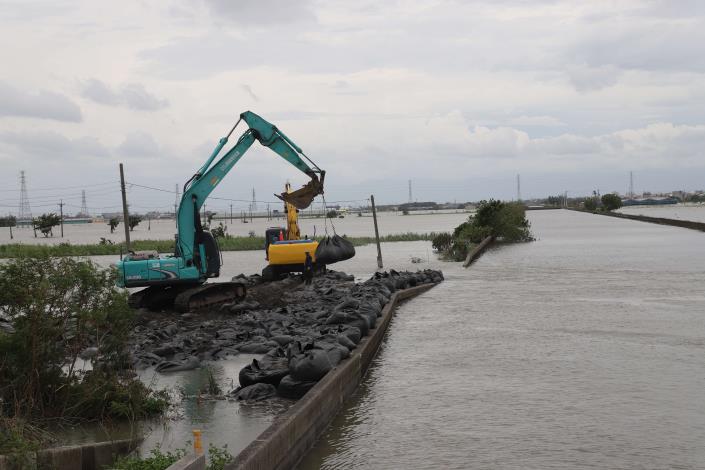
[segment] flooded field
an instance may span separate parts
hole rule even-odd
[[[300,467],[304,469],[371,468],[703,468],[705,433],[705,366],[702,359],[705,353],[705,293],[705,234],[696,231],[566,211],[537,211],[528,213],[537,242],[494,248],[469,269],[436,260],[428,242],[383,243],[385,269],[441,268],[447,279],[437,287],[401,307],[367,379]],[[194,427],[203,430],[205,442],[228,446],[233,454],[243,448],[289,405],[285,401],[256,407],[233,402],[184,400],[173,419],[108,430],[112,438],[139,431],[147,436],[142,449],[184,447]],[[202,370],[159,375],[148,369],[142,379],[176,390],[196,391],[206,379]],[[237,274],[258,272],[264,265],[264,252],[224,252],[223,280]],[[376,248],[370,245],[357,248],[357,257],[334,266],[363,280],[376,270]],[[212,364],[218,381],[225,390],[236,384],[238,370],[253,358],[248,354]],[[65,434],[73,442],[105,437],[104,429],[84,429]],[[458,214],[455,220],[424,216],[401,220],[426,220],[447,231],[466,217]],[[414,230],[394,223],[385,218],[386,229]],[[113,256],[92,258],[105,266],[114,261]],[[411,263],[412,256],[425,260],[420,264]]]
[[[705,320],[705,271],[705,234],[690,230],[565,211],[529,212],[537,242],[497,248],[487,253],[468,271],[453,264],[444,264],[445,282],[400,308],[390,327],[388,336],[364,384],[300,467],[304,469],[395,468],[414,469],[521,468],[702,468],[705,464]]]
[[[705,205],[687,205],[678,204],[674,205],[652,206],[635,206],[623,207],[618,211],[627,214],[638,215],[685,220],[700,222],[705,222]]]
[[[64,224],[64,237],[60,238],[60,227],[54,227],[54,237],[45,238],[38,231],[36,239],[31,228],[25,227],[13,228],[14,239],[10,239],[9,228],[0,228],[0,244],[14,243],[45,244],[71,243],[76,244],[97,244],[102,237],[117,243],[123,242],[125,238],[123,225],[121,223],[111,235],[108,223],[91,223],[87,224]],[[452,229],[467,218],[469,214],[461,212],[409,215],[405,216],[398,212],[378,213],[378,220],[380,235],[396,234],[409,232],[424,233]],[[371,216],[349,215],[342,219],[303,218],[299,220],[302,235],[314,236],[323,234],[328,230],[331,234],[333,225],[338,234],[353,236],[374,236],[373,220]],[[263,236],[266,228],[286,226],[286,220],[282,218],[275,219],[255,218],[251,222],[245,223],[237,219],[216,220],[212,223],[215,228],[222,222],[226,227],[229,234],[235,236],[248,236],[252,231],[258,236]],[[130,235],[131,239],[150,239],[169,240],[174,238],[176,227],[174,220],[154,220],[150,222],[145,220],[138,225]]]

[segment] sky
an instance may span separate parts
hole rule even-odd
[[[0,0],[0,214],[18,212],[19,174],[24,169],[33,212],[56,210],[57,199],[65,199],[67,213],[79,210],[83,189],[91,213],[120,209],[118,164],[124,162],[130,205],[138,210],[167,210],[174,205],[174,191],[196,171],[243,111],[252,110],[280,128],[326,171],[326,200],[349,205],[364,203],[371,193],[380,204],[407,202],[411,180],[413,201],[461,201],[517,198],[517,175],[521,175],[521,198],[540,197],[567,191],[569,195],[628,191],[630,170],[636,192],[705,189],[705,1],[433,1],[193,0],[119,2]],[[265,207],[288,179],[296,187],[308,179],[274,153],[256,143],[213,193],[212,209],[245,208],[254,188],[259,207]]]

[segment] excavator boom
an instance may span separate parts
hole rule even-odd
[[[220,274],[221,257],[217,242],[210,233],[202,227],[199,211],[212,191],[216,188],[252,145],[256,141],[269,148],[312,179],[300,192],[291,193],[294,197],[285,192],[279,197],[300,208],[308,207],[316,195],[322,194],[325,172],[309,159],[298,146],[275,126],[254,113],[246,110],[225,137],[221,138],[208,159],[186,183],[177,213],[178,230],[174,255],[160,256],[153,252],[131,253],[116,264],[118,271],[118,287],[148,287],[148,293],[140,292],[140,304],[149,303],[148,299],[165,296],[179,299],[180,310],[189,308],[189,290]],[[194,290],[194,305],[210,305],[212,298],[227,299],[231,291],[233,296],[244,296],[244,289],[234,288],[229,290],[222,282],[217,289],[201,287]],[[249,128],[241,135],[235,145],[216,161],[237,126],[243,120]],[[217,295],[208,293],[217,291]]]

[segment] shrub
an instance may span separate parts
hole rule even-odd
[[[114,270],[102,269],[88,261],[71,258],[22,257],[0,264],[0,309],[10,321],[14,329],[11,333],[0,333],[0,415],[31,420],[54,417],[95,419],[108,416],[135,418],[164,410],[167,404],[166,396],[153,393],[131,375],[127,344],[133,321],[133,312],[128,308],[126,293],[114,288],[115,276]],[[92,347],[93,369],[88,371],[81,370],[78,356]]]
[[[589,211],[596,211],[598,206],[598,202],[597,198],[587,198],[584,202],[584,208]]]
[[[432,240],[432,248],[440,252],[446,250],[452,245],[452,236],[448,233],[444,232],[436,235]]]
[[[620,197],[615,194],[606,194],[601,197],[601,201],[603,206],[605,210],[609,212],[613,211],[622,207],[622,201]]]

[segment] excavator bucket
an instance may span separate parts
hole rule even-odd
[[[314,198],[318,195],[323,193],[323,185],[322,181],[319,181],[317,177],[313,177],[311,181],[298,190],[289,193],[285,192],[280,194],[275,194],[276,197],[294,206],[298,209],[305,209],[310,206]]]

